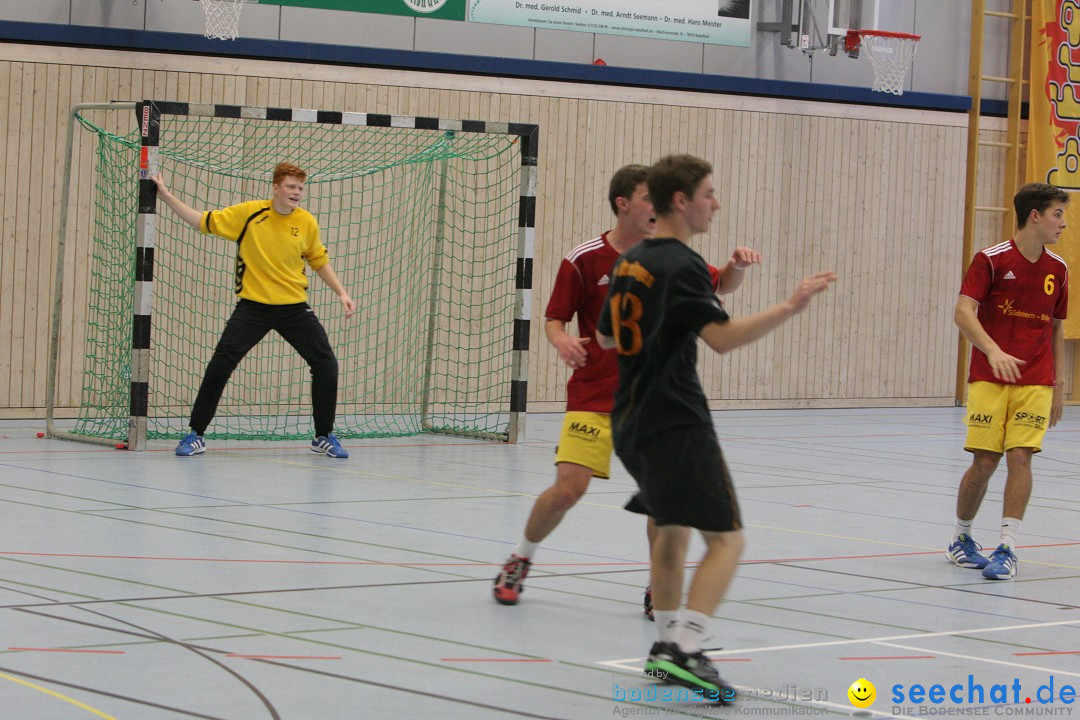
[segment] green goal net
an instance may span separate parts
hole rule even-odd
[[[347,320],[338,298],[309,270],[309,301],[326,328],[340,365],[336,434],[344,438],[398,436],[433,431],[506,438],[513,406],[516,317],[521,305],[519,292],[521,144],[513,133],[455,129],[380,126],[320,121],[162,114],[156,160],[173,194],[199,211],[270,196],[270,171],[280,161],[295,162],[309,173],[303,206],[316,216],[335,271],[359,307],[356,315]],[[120,137],[78,118],[97,137],[92,268],[87,296],[87,330],[83,394],[76,435],[127,441],[132,410],[133,316],[148,310],[135,282],[140,226],[140,152],[146,168],[139,131]],[[236,301],[232,286],[236,243],[195,232],[158,200],[154,236],[146,437],[175,439],[186,432],[189,413],[206,366]],[[300,355],[272,332],[243,361],[228,384],[207,437],[239,439],[295,439],[311,437],[309,370]]]

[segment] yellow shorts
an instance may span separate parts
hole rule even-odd
[[[606,479],[610,477],[610,466],[613,447],[610,419],[610,415],[602,413],[574,411],[566,412],[556,453],[555,463],[567,462],[589,468],[593,471],[593,476]]]
[[[1040,452],[1042,441],[1048,426],[1053,393],[1053,387],[1040,385],[1010,385],[981,381],[969,383],[966,420],[968,431],[965,450],[985,450],[999,454],[1016,447],[1032,448],[1034,452]]]

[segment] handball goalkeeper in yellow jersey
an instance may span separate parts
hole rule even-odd
[[[158,173],[150,177],[156,183],[159,196],[180,219],[205,234],[212,234],[236,243],[235,291],[239,299],[208,365],[192,410],[189,431],[176,448],[177,456],[190,456],[206,452],[204,434],[213,417],[227,382],[240,361],[271,330],[277,331],[303,358],[310,367],[314,435],[310,450],[336,458],[348,458],[348,452],[333,433],[337,399],[338,363],[324,328],[307,302],[308,281],[304,269],[305,262],[339,298],[349,318],[357,308],[335,273],[320,239],[318,223],[312,214],[299,207],[308,173],[294,164],[281,162],[273,170],[271,199],[246,202],[213,211],[196,211],[171,193]]]

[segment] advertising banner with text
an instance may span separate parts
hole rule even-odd
[[[691,42],[749,47],[751,35],[750,0],[679,0],[675,2],[660,0],[470,0],[468,20],[476,22],[641,37]]]
[[[247,0],[265,4],[320,9],[341,10],[392,15],[431,17],[447,20],[456,20],[463,21],[465,17],[465,0]]]

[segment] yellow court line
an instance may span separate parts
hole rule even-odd
[[[74,705],[95,715],[106,720],[117,720],[116,718],[81,702],[49,689],[4,673],[0,672],[0,678],[5,679],[44,693]]]

